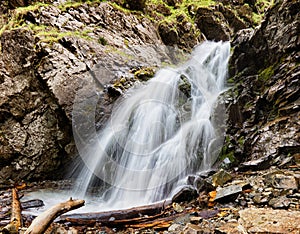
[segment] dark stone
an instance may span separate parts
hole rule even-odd
[[[167,16],[171,15],[171,12],[169,8],[163,4],[159,4],[155,6],[155,11],[165,16]]]
[[[220,211],[217,209],[213,209],[215,210],[203,210],[199,212],[197,212],[197,216],[202,217],[204,219],[209,219],[215,217]]]
[[[211,176],[217,172],[218,170],[214,168],[211,168],[211,169],[204,171],[202,171],[196,174],[202,178],[207,178]]]
[[[164,2],[165,2],[170,6],[176,6],[176,4],[178,4],[182,3],[182,0],[164,0]]]
[[[28,1],[24,0],[10,0],[9,2],[9,6],[12,8],[24,7],[28,5]]]
[[[227,203],[235,200],[242,191],[242,186],[240,185],[232,185],[222,188],[220,188],[217,192],[215,199],[215,201],[222,203]]]
[[[39,199],[34,199],[36,200],[30,200],[22,202],[21,203],[22,210],[32,208],[40,207],[44,206],[44,202],[43,201]]]
[[[198,27],[208,40],[223,41],[228,41],[230,38],[230,30],[228,26],[223,22],[227,22],[222,14],[223,13],[213,11],[213,10],[206,8],[200,8],[199,7],[195,16],[195,23],[196,23]]]
[[[113,86],[108,86],[107,91],[109,95],[115,98],[120,96],[122,95],[122,91],[120,89],[116,88]]]
[[[219,10],[223,15],[228,22],[229,26],[232,30],[234,33],[238,32],[238,31],[246,28],[249,27],[249,23],[248,25],[237,16],[232,10],[227,7],[223,5],[220,5],[219,8]]]
[[[199,30],[194,24],[190,22],[186,15],[182,14],[176,16],[176,20],[169,22],[164,22],[160,23],[158,28],[158,32],[162,40],[165,44],[170,46],[175,45],[176,45],[180,48],[186,51],[189,51],[203,39]]]
[[[159,25],[158,30],[159,33],[161,37],[163,42],[167,45],[172,45],[177,44],[179,39],[177,31],[174,29],[175,28],[164,23],[163,23]]]
[[[187,184],[189,185],[193,185],[195,181],[198,177],[195,175],[189,175],[187,178]]]
[[[197,191],[199,193],[203,191],[209,192],[215,189],[215,188],[211,182],[207,179],[204,179],[200,177],[199,177],[197,178],[196,178],[193,184]]]
[[[125,6],[126,7],[127,7],[132,10],[137,10],[141,11],[145,8],[146,0],[126,0],[124,4]]]
[[[242,163],[238,166],[238,170],[241,171],[261,170],[263,170],[269,168],[272,164],[272,158],[268,157],[264,157],[256,160],[253,160]]]
[[[187,186],[182,188],[172,197],[172,202],[178,202],[176,203],[187,201],[189,201],[196,198],[197,196],[197,191],[191,186]]]
[[[149,79],[154,77],[155,72],[153,68],[149,67],[146,67],[142,68],[134,72],[134,74],[135,78],[136,78],[140,80],[145,81],[149,80]]]

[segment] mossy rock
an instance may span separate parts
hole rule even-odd
[[[134,73],[134,77],[139,80],[143,81],[147,81],[148,80],[154,76],[155,72],[154,68],[150,67],[143,67],[140,69],[135,71]]]
[[[158,30],[160,35],[163,42],[167,45],[173,45],[178,43],[179,39],[178,33],[176,29],[175,30],[175,25],[174,25],[171,23],[163,22],[159,25]]]
[[[191,97],[191,85],[187,78],[183,75],[181,75],[181,83],[179,83],[178,88],[181,92],[185,94],[186,97]]]
[[[260,72],[258,78],[259,76],[259,80],[261,80],[263,82],[267,82],[274,74],[274,67],[272,66],[270,66]]]
[[[182,4],[183,0],[164,0],[164,3],[165,1],[167,5],[171,6],[175,7],[174,6]]]

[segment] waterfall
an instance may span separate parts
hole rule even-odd
[[[223,111],[216,112],[218,96],[224,91],[224,87],[230,50],[230,42],[212,42],[206,41],[195,48],[189,61],[177,68],[163,68],[150,80],[144,84],[128,91],[123,99],[116,105],[110,118],[103,129],[96,134],[91,145],[85,150],[83,160],[86,165],[80,172],[77,182],[77,193],[79,197],[84,196],[96,176],[110,185],[99,197],[104,206],[111,208],[124,208],[147,204],[164,199],[171,195],[174,190],[183,184],[183,180],[188,174],[209,169],[217,158],[214,154],[221,146],[215,143],[222,136],[222,132],[218,131],[214,119],[215,115],[226,115]]]

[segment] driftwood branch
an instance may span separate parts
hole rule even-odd
[[[47,210],[34,219],[33,221],[29,227],[26,231],[25,234],[40,234],[44,233],[56,217],[57,217],[62,214],[71,210],[76,209],[83,206],[85,201],[83,200],[74,200],[70,199],[70,200],[56,205]]]
[[[145,206],[136,207],[124,210],[117,210],[101,212],[87,213],[76,214],[64,215],[60,217],[60,222],[70,222],[75,224],[86,225],[92,225],[96,223],[96,222],[104,224],[108,226],[120,224],[119,225],[126,223],[133,222],[139,222],[150,219],[154,217],[159,217],[164,212],[165,208],[165,204],[163,203],[154,204]]]
[[[9,224],[5,226],[2,230],[5,233],[18,233],[18,230],[21,226],[22,228],[22,221],[21,210],[21,206],[16,188],[12,188],[12,202],[11,215],[11,219]]]

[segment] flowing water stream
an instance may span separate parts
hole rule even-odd
[[[195,49],[190,60],[178,68],[165,68],[159,71],[155,76],[143,86],[129,91],[124,99],[115,108],[105,128],[97,134],[95,142],[86,153],[84,160],[87,166],[82,169],[77,182],[77,192],[80,198],[84,196],[95,175],[113,186],[100,197],[109,208],[123,208],[138,205],[146,204],[164,199],[182,183],[181,179],[187,175],[196,171],[209,169],[216,158],[212,154],[216,149],[216,140],[220,137],[216,132],[212,116],[216,109],[216,101],[219,95],[224,89],[230,46],[228,42],[205,42]]]
[[[161,70],[150,80],[144,84],[127,92],[125,97],[116,106],[104,129],[97,133],[89,147],[84,149],[82,158],[85,163],[78,177],[73,193],[73,197],[84,198],[95,178],[100,179],[107,184],[106,190],[94,197],[94,202],[98,203],[98,210],[127,208],[129,207],[148,204],[168,198],[184,185],[186,176],[190,174],[209,169],[215,161],[223,140],[222,122],[225,118],[225,111],[217,101],[219,96],[225,89],[224,85],[227,74],[227,68],[230,51],[230,42],[211,42],[207,41],[195,48],[189,61],[176,68],[165,68]]]

